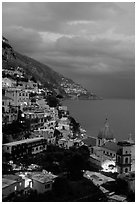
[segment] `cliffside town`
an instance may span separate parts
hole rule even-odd
[[[7,76],[5,73],[8,74],[10,73],[6,70],[11,70],[11,68],[13,72],[11,74],[13,75],[8,75],[8,77],[9,77],[16,80],[20,80],[20,78],[16,78],[17,74],[16,71],[19,66],[22,70],[23,72],[21,78],[21,79],[25,78],[26,81],[32,77],[34,77],[36,82],[40,82],[42,86],[42,87],[46,88],[50,90],[54,93],[59,93],[65,98],[71,98],[76,99],[74,98],[81,99],[99,99],[99,97],[94,93],[90,93],[92,92],[88,91],[79,84],[75,83],[74,81],[63,76],[54,71],[49,67],[31,58],[22,55],[13,50],[13,49],[8,40],[4,37],[2,39],[2,59],[3,77]]]
[[[7,39],[3,37],[3,50],[2,55],[3,59],[2,78],[2,136],[3,166],[2,170],[3,175],[2,180],[2,197],[3,201],[79,201],[133,201],[135,190],[135,174],[133,167],[132,149],[135,145],[131,138],[127,141],[123,141],[117,143],[111,130],[107,118],[104,126],[101,130],[96,138],[87,136],[86,131],[81,127],[80,123],[73,118],[67,107],[61,103],[64,98],[79,99],[98,99],[95,94],[89,92],[80,85],[75,83],[71,80],[59,75],[49,68],[31,59],[14,52]],[[45,75],[43,80],[43,73],[47,72]]]

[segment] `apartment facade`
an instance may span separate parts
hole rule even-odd
[[[37,137],[35,138],[27,139],[14,142],[3,144],[3,150],[5,153],[9,153],[13,158],[24,157],[22,156],[27,155],[36,154],[42,152],[42,151],[47,149],[47,140],[43,137]]]

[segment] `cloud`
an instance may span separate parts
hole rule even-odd
[[[3,2],[3,35],[8,38],[10,42],[16,50],[47,64],[52,66],[57,71],[72,78],[74,77],[76,81],[81,79],[82,83],[89,84],[86,79],[90,76],[93,81],[102,81],[101,84],[111,76],[115,76],[116,81],[123,81],[125,83],[133,80],[134,76],[135,62],[135,16],[134,3],[115,3],[79,2],[47,2],[43,3],[25,2],[18,3],[14,2]],[[124,84],[122,87],[124,94]],[[92,76],[96,78],[94,80]]]

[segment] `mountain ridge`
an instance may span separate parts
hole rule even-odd
[[[55,71],[50,67],[34,59],[27,56],[21,54],[14,50],[7,39],[4,37],[2,37],[2,68],[5,69],[9,69],[12,67],[14,68],[21,67],[23,68],[25,72],[28,77],[34,76],[36,80],[41,82],[44,86],[45,87],[53,91],[54,92],[56,88],[64,97],[77,98],[83,97],[88,99],[93,96],[96,97],[96,94],[94,94],[89,91],[79,84],[74,82],[72,79],[70,79]]]

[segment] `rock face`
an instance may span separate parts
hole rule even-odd
[[[29,78],[33,77],[38,81],[45,87],[48,89],[53,91],[59,93],[65,97],[76,99],[97,99],[98,97],[94,94],[88,91],[79,84],[75,83],[73,80],[69,79],[58,73],[46,65],[43,64],[29,57],[23,55],[15,51],[14,50],[7,39],[4,37],[2,37],[2,68],[5,69],[17,69],[17,67],[19,67],[23,68],[24,72],[25,72],[27,77]]]

